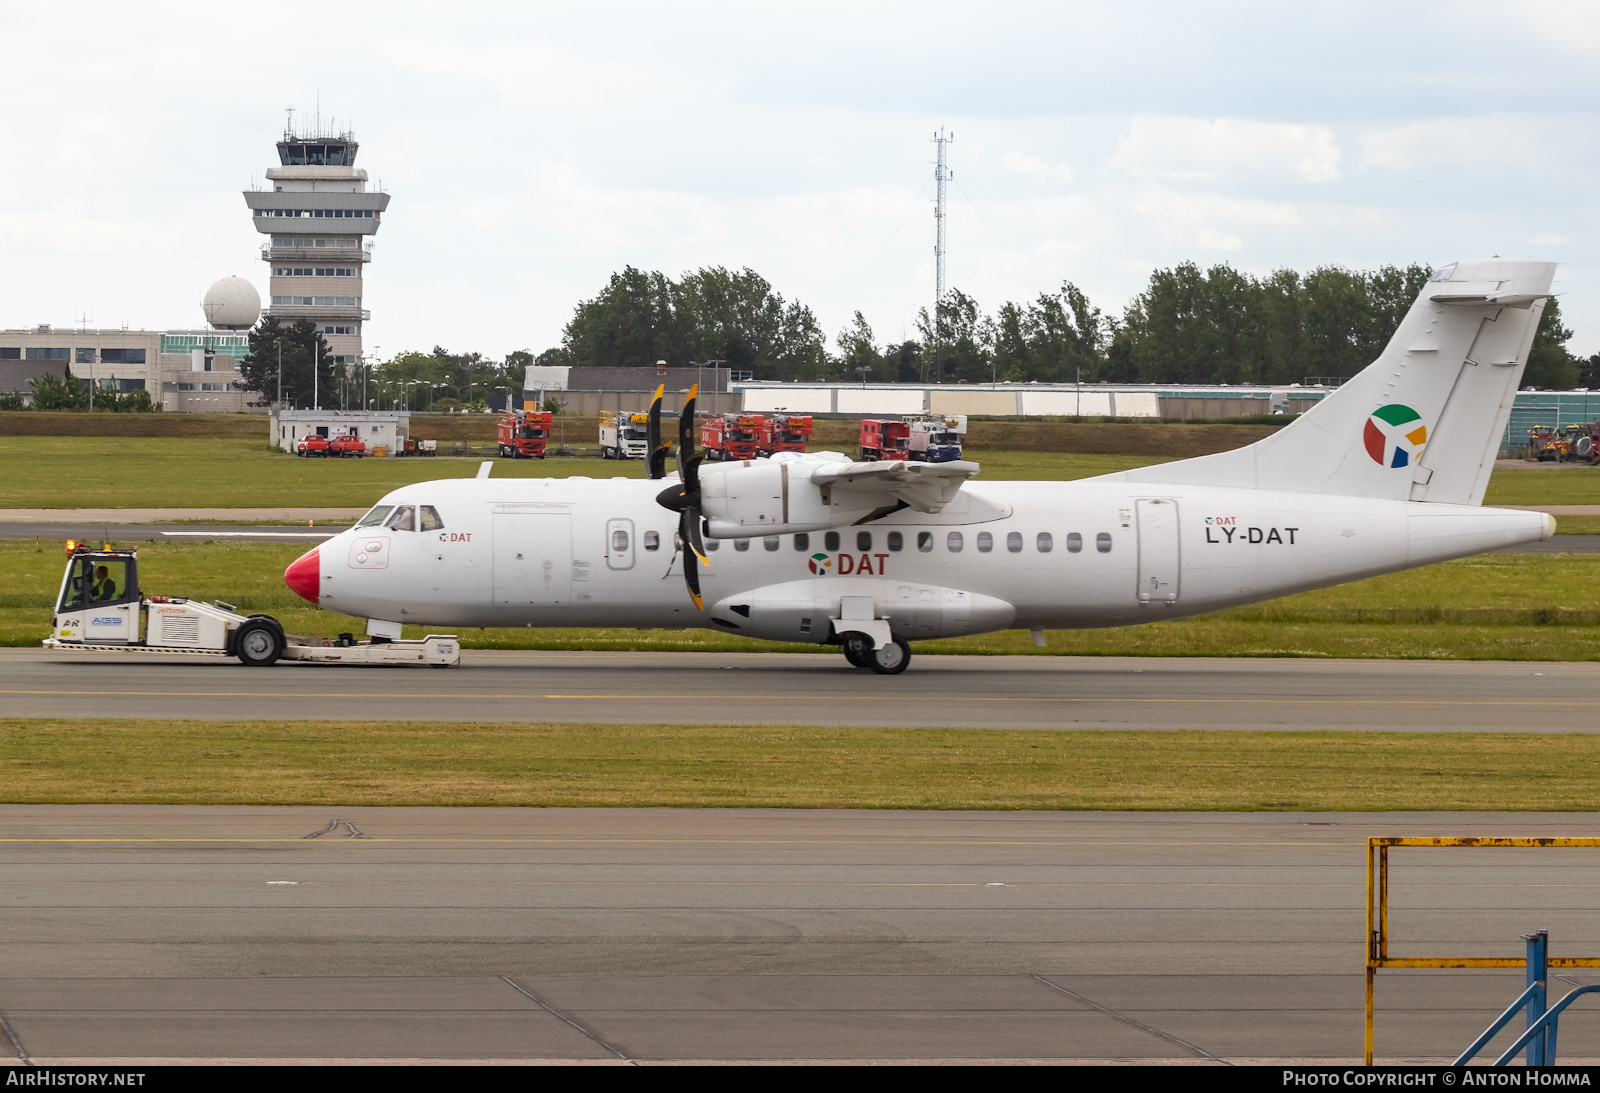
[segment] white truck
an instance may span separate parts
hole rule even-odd
[[[963,459],[963,437],[967,430],[967,415],[941,415],[905,418],[910,426],[909,460],[921,462],[946,462]]]
[[[644,459],[648,453],[648,439],[647,430],[649,415],[643,412],[601,411],[599,423],[599,441],[603,459]]]
[[[67,541],[68,562],[54,611],[51,636],[41,644],[56,651],[104,654],[189,654],[199,656],[236,657],[246,666],[269,666],[281,659],[313,662],[448,667],[460,664],[460,644],[455,635],[430,635],[420,640],[380,639],[358,643],[348,633],[335,640],[287,635],[277,620],[265,614],[239,615],[232,605],[217,601],[207,604],[179,597],[140,596],[136,550],[93,549],[75,541]]]

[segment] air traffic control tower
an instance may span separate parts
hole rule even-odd
[[[367,173],[354,167],[358,146],[351,133],[299,135],[287,128],[277,146],[280,165],[265,172],[270,188],[243,193],[259,232],[270,238],[260,253],[270,266],[270,315],[288,325],[305,318],[315,322],[337,363],[353,366],[362,353],[362,328],[371,313],[364,307],[364,265],[371,261],[371,236],[377,232],[390,195],[367,191]]]

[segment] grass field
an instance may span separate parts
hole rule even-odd
[[[8,471],[0,483],[0,508],[366,507],[390,490],[406,484],[437,479],[474,477],[481,459],[302,459],[273,451],[262,444],[236,440],[108,438],[0,437],[0,464]],[[983,455],[984,477],[991,479],[1075,479],[1162,461],[1151,457],[1003,452]],[[644,478],[643,462],[551,458],[543,461],[495,459],[495,478],[567,477],[572,476]]]
[[[475,475],[478,459],[300,459],[244,439],[203,439],[0,436],[0,464],[7,472],[0,482],[0,508],[366,507],[387,491],[410,482]],[[979,480],[1070,480],[1163,462],[1162,456],[975,450],[971,455],[984,467]],[[1521,467],[1496,470],[1485,503],[1513,505],[1600,504],[1600,469]],[[643,463],[554,458],[546,460],[495,460],[495,477],[644,477]]]
[[[1047,649],[1036,649],[1027,633],[1017,631],[918,643],[918,652],[1041,655],[1266,656],[1576,660],[1600,659],[1600,555],[1495,554],[1455,561],[1197,618],[1110,629],[1049,632]],[[141,544],[140,579],[145,594],[181,594],[204,600],[216,598],[278,617],[290,632],[320,637],[363,632],[364,621],[310,607],[283,587],[282,570],[306,548],[303,544],[229,543]],[[537,630],[506,628],[462,631],[466,648],[605,649],[680,651],[783,650],[833,653],[813,645],[776,645],[705,630],[561,629]],[[59,545],[0,540],[0,645],[33,646],[44,638],[65,560]],[[407,627],[406,636],[422,636],[422,628]]]
[[[734,726],[615,726],[580,724],[75,721],[0,719],[0,803],[377,804],[561,807],[772,807],[795,808],[1415,811],[1436,810],[1590,811],[1600,770],[1600,737],[1587,735],[1012,731]]]

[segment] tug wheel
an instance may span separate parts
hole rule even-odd
[[[251,619],[239,627],[235,637],[235,652],[241,663],[247,666],[270,666],[280,658],[283,650],[283,638],[275,626],[262,619]]]

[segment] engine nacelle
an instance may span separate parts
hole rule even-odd
[[[711,537],[719,539],[806,532],[844,526],[906,508],[925,513],[939,513],[956,498],[962,485],[980,470],[976,463],[953,461],[943,463],[899,462],[854,462],[840,453],[780,454],[766,460],[753,460],[700,469],[701,510]]]
[[[828,464],[809,461],[767,459],[700,467],[701,511],[710,537],[720,539],[808,532],[852,524],[885,506],[896,507],[895,499],[811,482],[811,474]]]

